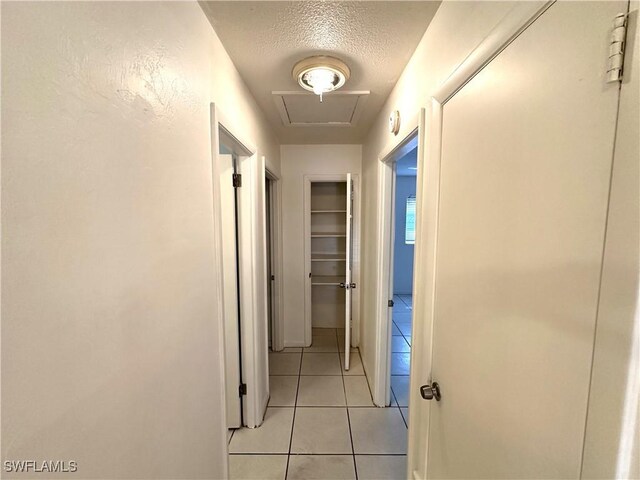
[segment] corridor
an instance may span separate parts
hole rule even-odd
[[[39,2],[0,0],[1,79],[1,329],[1,478],[274,480],[561,479],[640,479],[640,4],[640,0],[548,1],[420,1],[232,0]]]
[[[395,402],[390,408],[377,408],[373,404],[369,387],[357,348],[352,348],[350,371],[344,371],[344,329],[314,328],[312,346],[307,348],[286,348],[284,352],[269,354],[271,395],[264,422],[258,429],[237,429],[230,434],[230,478],[235,479],[388,479],[405,479],[407,437],[406,408],[399,408]]]

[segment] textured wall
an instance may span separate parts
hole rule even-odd
[[[393,275],[394,275],[393,288],[395,294],[411,294],[413,289],[413,272],[414,244],[405,244],[406,210],[406,202],[408,197],[416,193],[416,176],[396,176],[395,204],[395,231]]]
[[[2,460],[76,460],[80,469],[72,478],[222,478],[226,470],[220,319],[215,317],[209,104],[216,101],[234,126],[242,127],[277,173],[279,169],[279,149],[255,104],[198,4],[181,2],[3,2],[2,15]]]

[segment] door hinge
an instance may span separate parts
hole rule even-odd
[[[627,13],[619,13],[614,19],[613,28],[611,35],[609,49],[609,56],[607,66],[606,78],[607,83],[622,81],[623,73],[625,42],[627,26]]]
[[[394,301],[392,300],[388,300],[388,307],[393,307],[394,305]]]
[[[234,173],[232,176],[232,181],[233,187],[238,188],[242,186],[242,179],[241,174]]]
[[[247,385],[243,383],[239,385],[239,396],[242,396],[247,394]]]

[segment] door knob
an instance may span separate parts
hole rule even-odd
[[[434,382],[431,384],[424,385],[420,387],[420,391],[422,398],[426,400],[430,400],[435,398],[436,401],[440,401],[441,397],[441,394],[438,382]]]

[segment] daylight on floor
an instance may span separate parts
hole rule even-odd
[[[639,0],[433,0],[403,1],[300,0],[38,1],[0,0],[1,137],[0,479],[222,479],[241,480],[640,479],[640,67]]]

